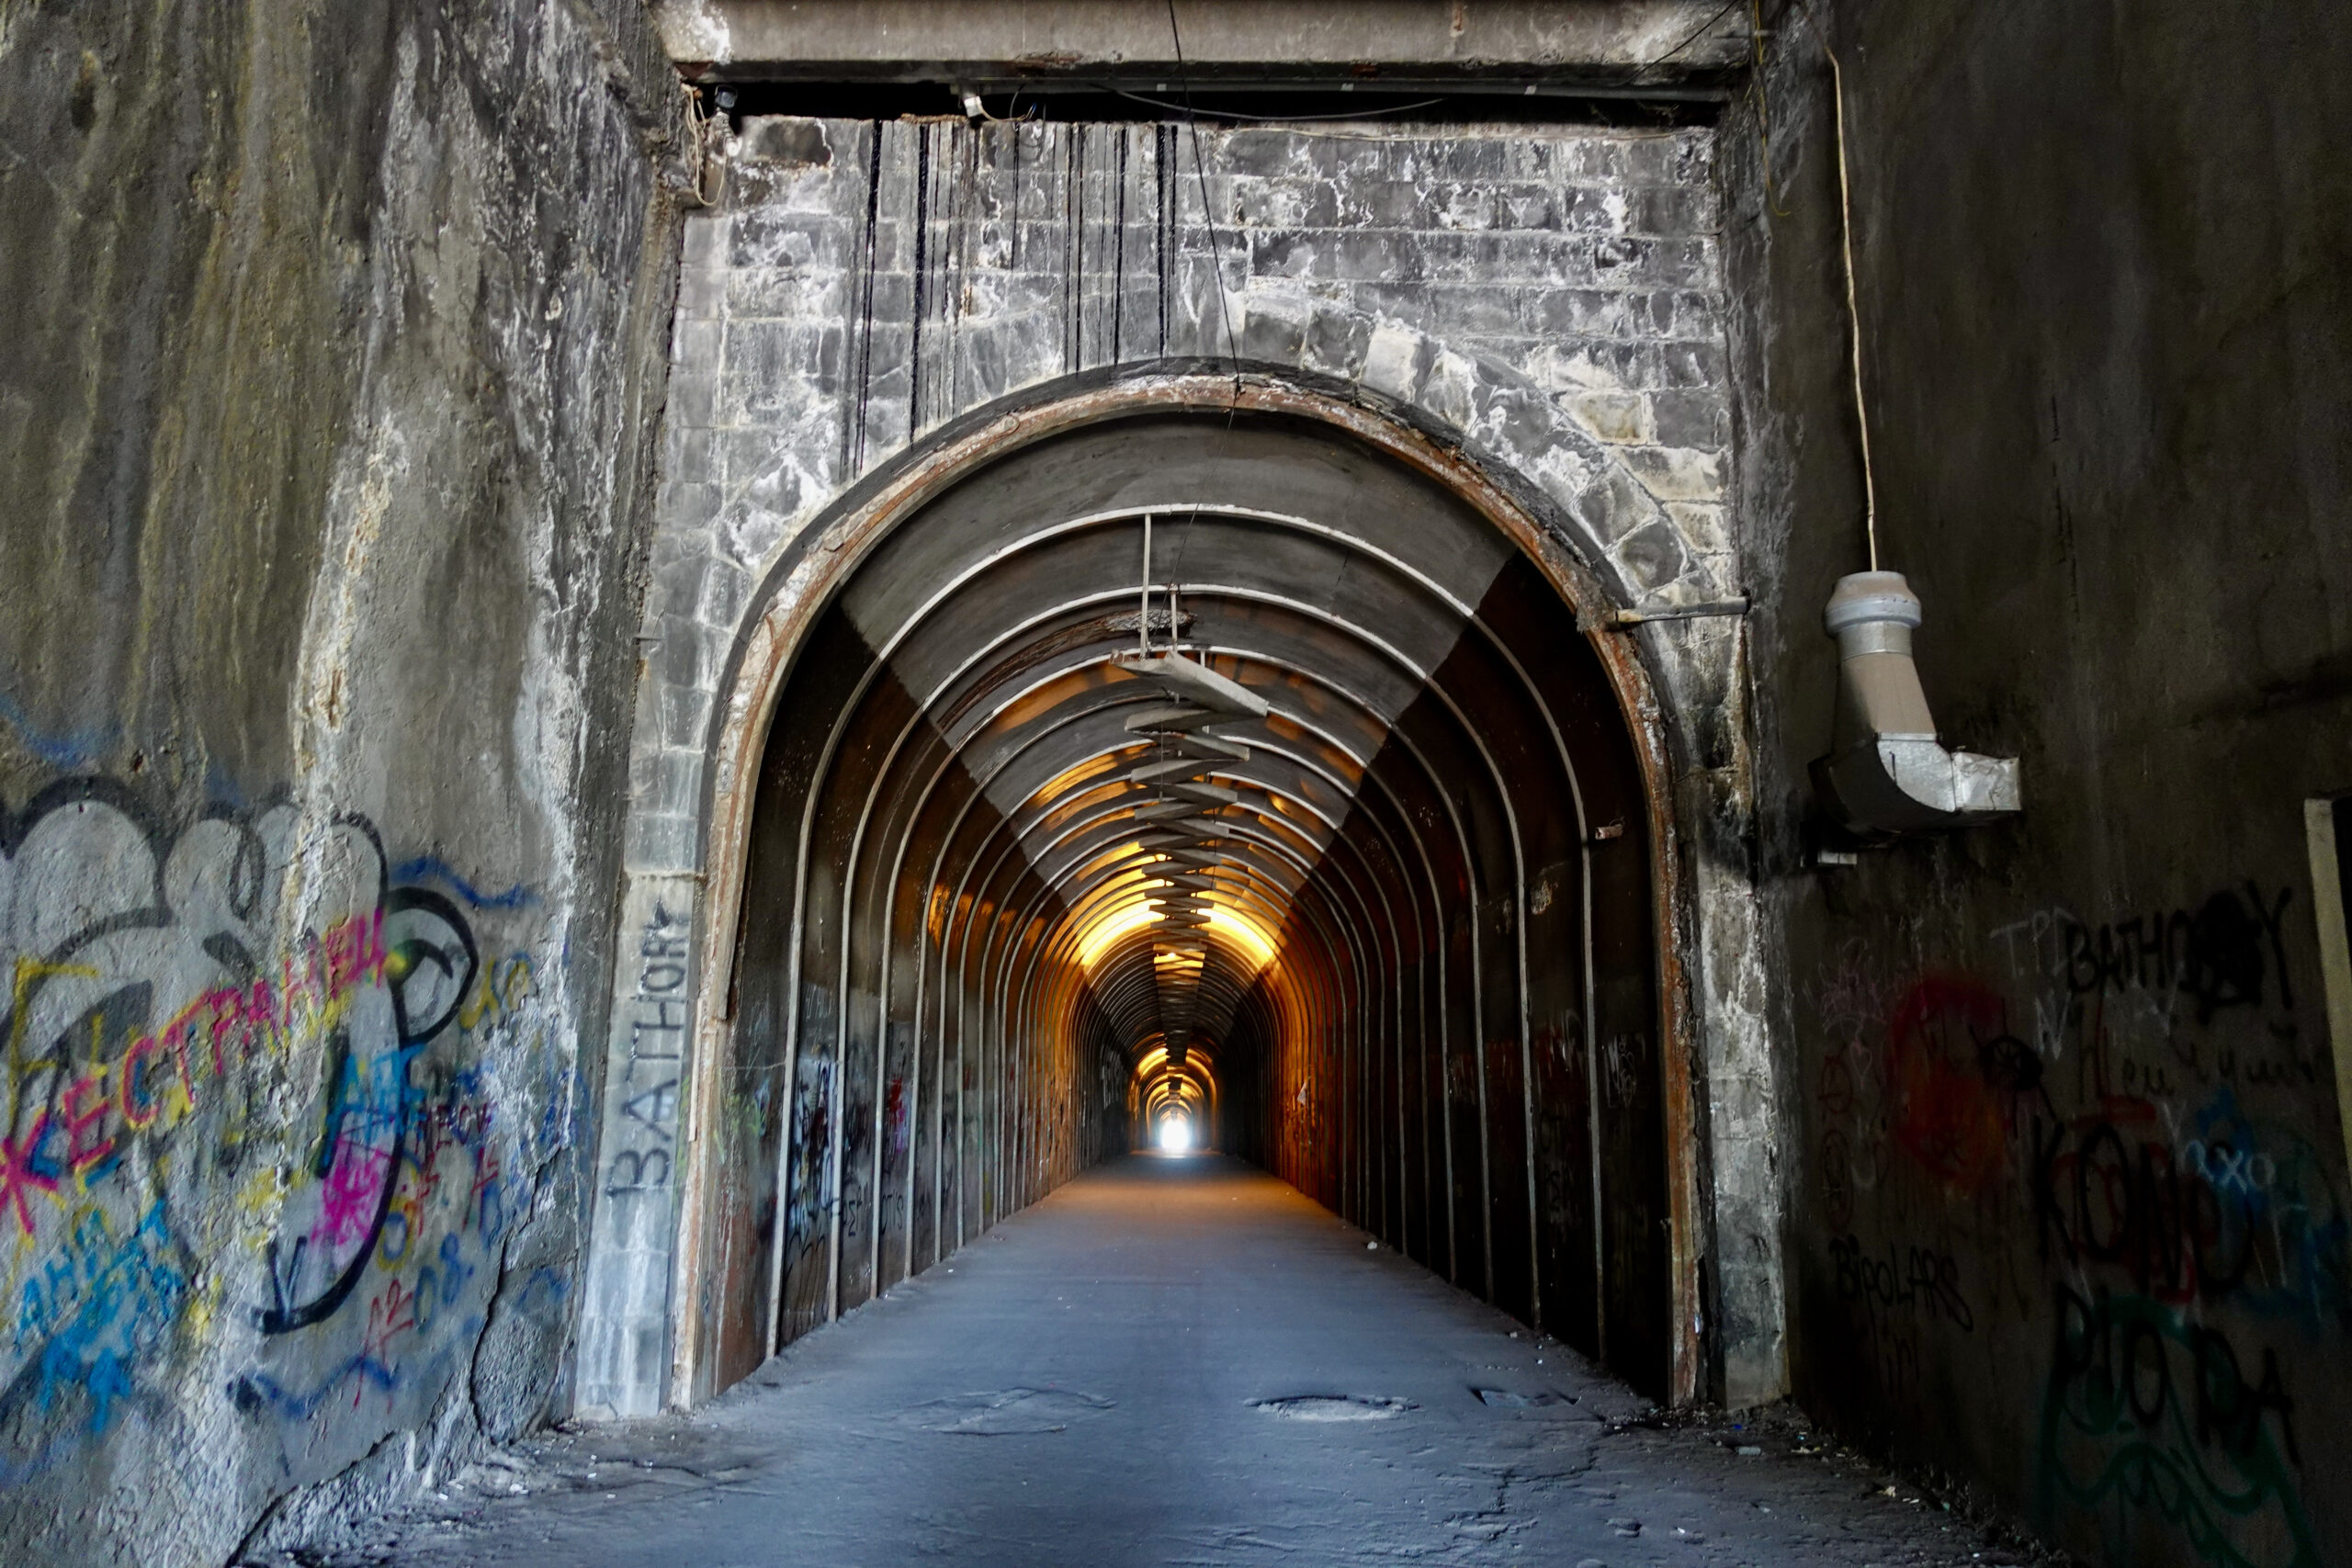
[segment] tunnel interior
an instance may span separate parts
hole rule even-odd
[[[755,788],[730,987],[729,1135],[717,1141],[718,1382],[736,1382],[777,1348],[924,1269],[1092,1163],[1139,1148],[1212,1149],[1259,1164],[1447,1279],[1658,1393],[1667,1384],[1673,1290],[1652,810],[1622,690],[1551,574],[1456,488],[1339,430],[1307,420],[1224,411],[1111,417],[1024,445],[941,489],[847,569],[797,644],[776,700]]]

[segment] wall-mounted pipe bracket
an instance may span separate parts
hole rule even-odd
[[[1816,788],[1838,822],[1859,836],[1871,837],[1981,825],[2021,810],[2018,761],[1947,750],[1939,739],[1912,656],[1912,635],[1922,620],[1921,603],[1900,573],[1871,570],[1841,578],[1825,612],[1825,627],[1840,647],[1840,684],[1831,753],[1811,764]]]
[[[1751,606],[1748,595],[1741,594],[1722,600],[1641,608],[1622,608],[1613,610],[1600,617],[1597,624],[1600,629],[1620,631],[1656,622],[1720,617],[1737,618],[1747,615]]]

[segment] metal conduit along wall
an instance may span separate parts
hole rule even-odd
[[[719,1178],[721,1211],[747,1217],[720,1258],[722,1385],[785,1342],[922,1269],[1092,1162],[1144,1144],[1159,1116],[1181,1111],[1202,1142],[1260,1163],[1457,1283],[1663,1393],[1672,1313],[1649,819],[1636,754],[1604,665],[1543,572],[1462,498],[1328,427],[1266,416],[1157,413],[1106,421],[1028,446],[933,500],[874,548],[801,642],[776,707],[753,808],[729,1008],[737,1022],[728,1103],[787,1104]],[[1266,711],[1195,729],[1190,808],[1173,822],[1152,767],[1188,748],[1145,716],[1172,694],[1133,660],[1144,634],[1247,691]],[[1147,517],[1154,538],[1148,611],[1141,595]]]

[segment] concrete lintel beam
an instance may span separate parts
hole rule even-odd
[[[1597,85],[1673,82],[1739,66],[1750,46],[1746,9],[1724,10],[1719,0],[1183,0],[1177,9],[1184,62],[1179,70],[1165,7],[1119,0],[658,0],[655,17],[670,55],[703,77],[996,83],[1112,78],[1129,83],[1400,78],[1408,82],[1495,76],[1586,80]]]

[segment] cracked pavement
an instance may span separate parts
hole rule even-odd
[[[934,1558],[971,1564],[1534,1563],[1555,1564],[1966,1564],[2026,1561],[1920,1492],[1781,1418],[1663,1421],[1640,1396],[1251,1168],[1216,1156],[1136,1156],[1091,1171],[914,1280],[805,1339],[693,1415],[548,1433],[477,1463],[423,1507],[300,1556],[308,1563],[384,1564],[895,1564]]]

